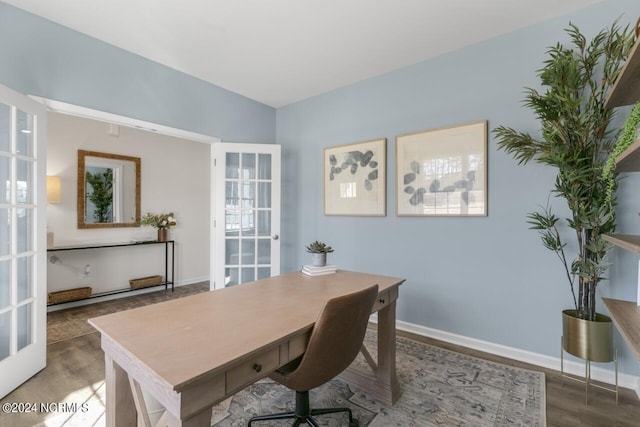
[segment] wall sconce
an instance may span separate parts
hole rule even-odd
[[[59,176],[53,176],[47,175],[47,203],[61,203],[61,181]]]

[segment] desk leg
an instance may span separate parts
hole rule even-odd
[[[202,411],[194,416],[186,420],[181,421],[175,418],[173,415],[166,411],[160,419],[156,427],[210,427],[211,423],[212,413],[212,408]]]
[[[115,362],[105,353],[106,410],[106,427],[136,427],[137,421],[135,404],[131,390],[127,373]]]
[[[372,397],[387,405],[393,405],[400,396],[401,392],[396,373],[396,303],[395,300],[378,312],[378,363],[377,368],[373,374],[356,369],[350,367],[339,376],[346,381],[362,389]]]
[[[396,301],[393,301],[386,307],[378,312],[378,366],[376,384],[384,389],[386,393],[386,402],[393,405],[399,397],[401,393],[399,384],[396,373]]]

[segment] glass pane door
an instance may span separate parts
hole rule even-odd
[[[276,145],[218,143],[214,149],[216,168],[216,176],[213,184],[215,225],[212,273],[215,289],[269,277],[279,274],[279,238],[280,200],[279,196],[280,178],[280,147]]]
[[[4,396],[45,366],[46,352],[46,280],[44,260],[45,256],[45,227],[44,196],[46,165],[42,138],[45,132],[45,111],[41,105],[0,85],[0,378],[0,397]]]

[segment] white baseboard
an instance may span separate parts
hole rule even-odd
[[[184,280],[181,281],[175,285],[176,287],[198,283],[209,281],[209,276],[200,276],[202,277],[197,277]]]
[[[554,357],[493,343],[452,333],[410,323],[402,321],[396,321],[397,329],[473,349],[516,360],[560,372],[560,357]],[[640,399],[640,377],[619,372],[618,379],[618,386],[634,390],[636,394]],[[615,384],[615,371],[600,367],[592,366],[591,371],[591,379],[609,384]],[[564,359],[564,372],[574,375],[584,377],[585,370],[584,363],[568,360],[566,355]],[[370,321],[377,322],[377,316],[372,316]],[[558,347],[560,352],[560,338],[558,338]]]

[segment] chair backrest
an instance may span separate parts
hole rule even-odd
[[[362,345],[368,322],[379,287],[375,285],[366,289],[329,300],[317,319],[307,348],[298,367],[287,377],[286,386],[297,391],[307,391],[327,382],[339,374],[350,365],[357,355]]]

